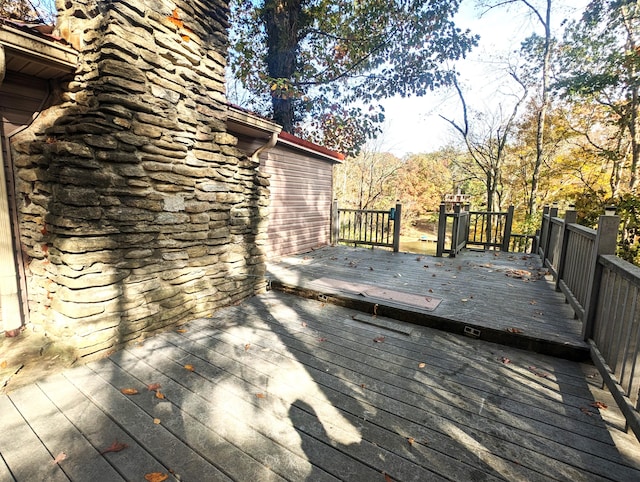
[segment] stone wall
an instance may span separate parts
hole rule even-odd
[[[164,1],[160,0],[58,1],[58,32],[80,51],[80,64],[76,76],[59,86],[57,101],[28,130],[15,137],[12,148],[16,171],[20,233],[25,255],[31,323],[52,336],[71,340],[81,356],[102,352],[156,330],[210,314],[216,308],[236,302],[264,288],[264,256],[260,241],[264,239],[269,181],[257,171],[257,166],[235,148],[236,139],[226,133],[224,70],[226,59],[227,0]]]

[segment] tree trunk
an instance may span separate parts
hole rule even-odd
[[[267,38],[267,51],[266,60],[268,75],[273,79],[285,81],[270,89],[272,100],[273,120],[283,126],[284,131],[292,132],[296,120],[293,89],[287,88],[295,73],[299,46],[300,32],[303,27],[302,0],[266,0],[261,14],[265,27]]]
[[[547,0],[545,21],[540,20],[545,29],[544,52],[542,73],[541,104],[537,121],[536,144],[536,158],[532,175],[530,195],[528,205],[528,214],[532,216],[537,207],[537,194],[540,174],[544,153],[544,133],[549,102],[549,83],[551,60],[551,32],[550,28],[551,0]]]

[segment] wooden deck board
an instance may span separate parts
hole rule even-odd
[[[167,472],[167,468],[162,465],[129,435],[126,427],[120,426],[110,417],[109,413],[102,410],[73,385],[63,374],[56,374],[36,383],[52,402],[57,406],[60,411],[95,448],[97,456],[115,442],[128,444],[128,448],[120,452],[104,455],[104,459],[116,469],[124,480],[133,480],[140,479],[141,475],[156,472]],[[75,459],[75,464],[79,459],[68,452],[70,462]]]
[[[0,396],[0,431],[4,436],[0,437],[0,454],[17,481],[45,480],[50,481],[68,481],[68,478],[59,466],[53,463],[54,458],[28,424],[7,396]]]
[[[456,258],[437,258],[404,253],[343,247],[344,246],[323,248],[304,255],[284,258],[269,265],[268,272],[272,285],[278,289],[310,297],[321,294],[331,296],[344,306],[368,310],[371,315],[375,303],[380,314],[462,334],[465,325],[480,330],[480,338],[555,355],[584,360],[588,359],[588,347],[581,337],[581,326],[561,293],[555,291],[547,279],[537,257],[526,255],[511,255],[504,253],[466,253]],[[438,308],[430,311],[383,300],[374,300],[346,291],[342,288],[327,289],[326,278],[343,281],[356,280],[361,283],[443,299]],[[317,280],[325,280],[318,285]]]
[[[12,436],[0,438],[0,456],[12,481],[44,480],[144,480],[145,473],[174,471],[184,481],[236,480],[297,481],[385,481],[385,473],[395,481],[454,480],[583,481],[640,480],[640,443],[620,428],[622,419],[615,406],[599,410],[591,405],[597,401],[610,403],[610,395],[598,387],[600,381],[594,367],[415,325],[409,334],[394,330],[395,320],[383,319],[386,328],[354,320],[357,311],[273,291],[217,312],[211,319],[194,320],[177,331],[164,332],[102,360],[55,375],[0,397],[0,430]],[[121,452],[99,454],[116,439],[129,445]],[[68,455],[59,466],[50,464],[59,449]],[[145,386],[157,383],[164,398],[158,398]],[[123,395],[121,388],[138,388],[138,395]]]
[[[538,465],[548,465],[553,459],[558,466],[562,465],[560,461],[570,464],[584,455],[567,447],[563,443],[553,442],[553,438],[561,437],[565,431],[557,431],[541,435],[537,432],[542,429],[542,424],[525,427],[522,431],[515,430],[506,423],[494,420],[485,421],[485,417],[476,417],[473,409],[465,410],[457,410],[450,407],[452,397],[443,401],[433,398],[428,401],[430,409],[437,411],[438,416],[453,423],[465,425],[474,432],[475,437],[483,439],[484,446],[493,447],[496,452],[499,446],[506,450],[506,445],[514,445],[512,457],[518,458],[519,448],[527,448],[532,451],[521,456]],[[313,336],[313,340],[300,341],[291,339],[286,342],[288,349],[300,360],[304,359],[310,365],[317,364],[319,369],[324,368],[323,360],[339,366],[342,377],[346,380],[357,380],[365,385],[369,400],[376,398],[379,408],[394,406],[395,412],[417,422],[423,417],[437,422],[430,411],[422,413],[421,406],[425,399],[425,393],[416,393],[401,388],[398,380],[402,380],[400,376],[389,379],[387,371],[371,369],[371,365],[375,358],[370,356],[366,365],[355,360],[348,360],[334,352],[326,355],[322,352],[329,350],[330,343],[317,342]],[[611,465],[603,458],[595,468],[603,476],[616,468],[615,464]],[[566,465],[560,468],[564,477],[579,481],[579,474],[571,467]],[[590,442],[591,456],[607,449],[607,445]],[[490,435],[492,431],[509,434],[505,437]],[[388,367],[388,371],[401,376],[395,368]],[[541,455],[548,457],[552,460],[540,459]],[[380,350],[385,349],[381,343]],[[280,338],[286,335],[279,333]],[[305,349],[312,352],[305,353]]]
[[[58,463],[61,468],[71,480],[98,480],[102,479],[121,480],[120,475],[106,461],[77,429],[51,401],[43,391],[36,385],[29,385],[11,393],[9,397],[38,437],[49,453],[56,457],[63,453],[65,458]]]

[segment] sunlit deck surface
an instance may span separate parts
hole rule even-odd
[[[308,297],[329,296],[332,302],[391,317],[460,334],[465,333],[465,327],[474,329],[481,339],[580,361],[588,359],[588,348],[581,335],[582,326],[560,292],[556,292],[537,256],[497,252],[477,252],[467,251],[455,258],[439,258],[413,254],[339,246],[325,248],[302,255],[283,258],[268,268],[274,287]],[[362,295],[357,291],[364,285],[378,286],[440,300],[440,304],[432,311]],[[354,288],[349,288],[348,282],[354,283]]]
[[[528,481],[561,481],[640,480],[640,443],[624,430],[624,422],[608,392],[600,390],[600,378],[593,366],[378,316],[370,321],[358,311],[273,290],[175,329],[155,336],[101,360],[57,374],[0,396],[0,481],[88,481],[145,480],[145,474],[168,473],[168,480],[307,481],[342,480],[374,481],[489,480]],[[464,295],[454,283],[465,269],[491,279],[503,261],[496,257],[493,269],[465,265],[465,258],[454,260],[410,257],[401,265],[394,261],[388,278],[374,266],[379,285],[394,279],[393,272],[410,284],[405,266],[415,262],[429,279],[434,272],[441,285],[431,285],[435,295],[444,299],[434,313],[457,300],[473,315],[468,305],[491,291],[466,291],[466,303],[456,299]],[[345,273],[367,273],[374,252],[364,251],[362,258],[345,260]],[[324,267],[318,252],[298,258],[303,266]],[[510,285],[542,286],[544,282],[526,283],[521,279],[509,279]],[[116,442],[127,446],[118,452],[106,451]],[[549,310],[538,297],[536,306],[545,313]],[[137,389],[139,394],[125,395],[121,389]],[[442,262],[441,271],[431,271],[434,262]],[[489,258],[466,258],[484,265]],[[514,309],[505,301],[499,309]]]

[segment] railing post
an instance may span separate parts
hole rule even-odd
[[[460,223],[460,215],[461,207],[459,203],[454,206],[454,214],[452,231],[451,248],[449,255],[451,257],[455,257],[458,252],[459,235]]]
[[[438,230],[436,257],[442,257],[444,251],[446,232],[446,224],[447,220],[446,211],[446,203],[442,202],[439,209]]]
[[[569,237],[568,230],[568,225],[577,223],[577,211],[571,209],[566,211],[560,240],[561,244],[561,249],[557,269],[557,278],[555,284],[556,291],[560,291],[560,282],[563,278],[568,246]]]
[[[510,205],[507,212],[507,216],[505,224],[503,238],[502,242],[501,251],[508,252],[509,250],[512,227],[514,212],[514,206]]]
[[[338,203],[337,199],[332,202],[331,217],[331,225],[330,240],[332,245],[337,245],[339,237],[339,212]]]
[[[399,252],[400,241],[401,223],[401,218],[402,204],[397,201],[395,208],[394,219],[393,247],[393,252]]]
[[[547,219],[550,209],[548,205],[544,205],[543,212],[541,224],[540,231],[538,239],[538,250],[536,254],[542,257],[543,266],[544,264],[544,255],[546,251],[546,247],[545,245],[548,227],[550,223]]]
[[[600,216],[598,224],[597,232],[589,267],[589,279],[587,287],[588,292],[587,294],[585,308],[585,317],[582,336],[585,341],[592,337],[598,298],[602,273],[602,267],[598,262],[599,255],[612,255],[616,253],[618,229],[620,222],[620,217],[616,215],[605,215]]]
[[[544,253],[542,261],[544,267],[546,265],[546,260],[549,259],[549,247],[551,239],[552,231],[552,219],[557,216],[558,212],[558,208],[554,206],[549,209],[548,216],[548,220],[547,229],[545,234],[544,247]]]

